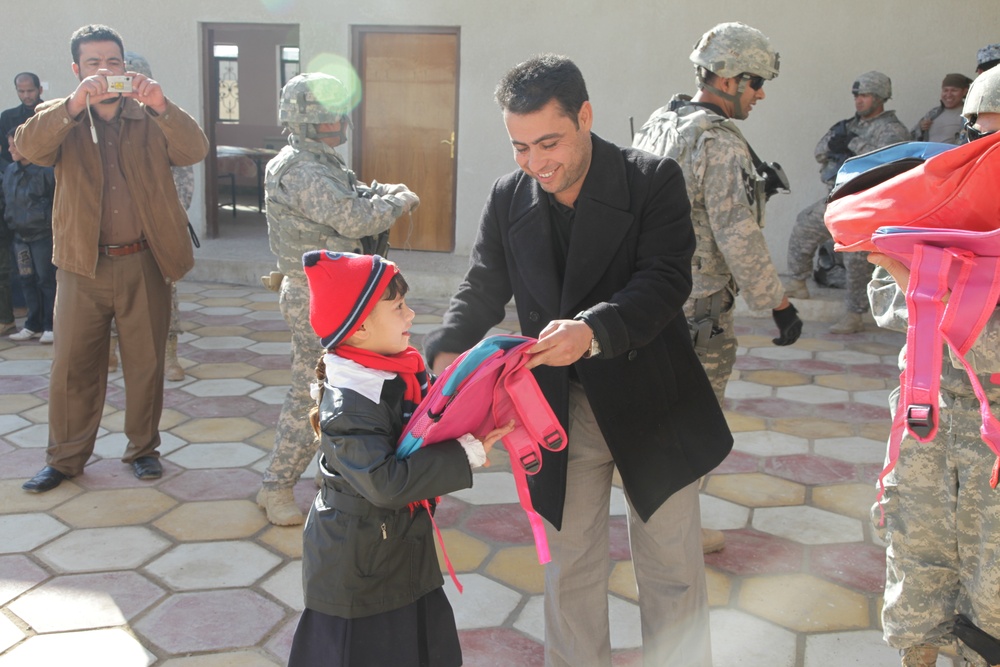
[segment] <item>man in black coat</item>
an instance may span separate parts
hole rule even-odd
[[[682,172],[675,161],[615,146],[592,134],[593,112],[580,70],[564,56],[543,55],[516,66],[500,82],[496,94],[520,170],[497,180],[485,206],[467,275],[454,296],[441,328],[428,335],[423,346],[430,365],[438,372],[503,319],[505,305],[514,297],[523,335],[539,338],[530,365],[549,403],[568,432],[568,447],[561,453],[543,452],[542,469],[529,481],[534,507],[546,519],[552,562],[546,567],[545,608],[546,666],[610,665],[607,589],[609,566],[609,501],[614,467],[620,471],[628,500],[631,550],[638,583],[645,664],[691,667],[711,666],[706,588],[701,547],[697,480],[726,457],[733,441],[717,400],[693,349],[682,307],[691,289],[691,261],[696,244]]]

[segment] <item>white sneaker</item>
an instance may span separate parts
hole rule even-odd
[[[42,332],[36,332],[26,328],[22,328],[19,332],[10,335],[8,339],[16,341],[26,341],[34,338],[38,338],[42,336]]]
[[[41,334],[39,341],[40,344],[53,344],[54,338],[53,331],[46,331]]]

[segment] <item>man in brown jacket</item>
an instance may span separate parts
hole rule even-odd
[[[81,83],[69,97],[40,105],[31,119],[18,129],[14,142],[32,163],[54,166],[57,182],[53,210],[53,262],[58,268],[54,324],[55,342],[50,384],[47,465],[22,487],[29,492],[44,492],[56,487],[65,479],[81,473],[92,452],[102,414],[106,388],[111,319],[117,320],[126,395],[124,430],[129,442],[122,459],[140,480],[161,477],[159,421],[162,412],[164,351],[170,315],[170,282],[180,279],[194,264],[186,216],[176,195],[170,167],[197,163],[207,155],[208,141],[195,120],[165,97],[159,84],[149,77],[125,70],[123,41],[116,31],[104,25],[87,25],[76,31],[71,38],[72,68]],[[130,88],[119,83],[122,76],[130,77]]]

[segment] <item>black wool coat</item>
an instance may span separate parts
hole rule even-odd
[[[430,364],[439,352],[461,352],[471,347],[504,317],[505,305],[514,297],[522,333],[535,338],[551,320],[573,318],[584,310],[601,346],[601,355],[573,364],[621,475],[626,493],[642,519],[646,521],[667,498],[717,466],[731,450],[733,439],[705,373],[693,349],[682,308],[692,288],[691,263],[695,241],[682,171],[674,160],[611,144],[593,134],[592,161],[577,200],[564,277],[557,275],[548,197],[535,180],[518,170],[497,180],[485,205],[467,273],[444,316],[443,325],[426,336],[423,349]],[[567,450],[573,446],[571,437],[566,451],[554,453],[543,450],[542,470],[528,480],[535,509],[557,528],[561,526],[565,489]],[[540,366],[532,371],[562,426],[568,426],[569,367]]]

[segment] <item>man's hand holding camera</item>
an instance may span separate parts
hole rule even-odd
[[[166,99],[158,82],[140,73],[132,72],[117,74],[107,69],[100,69],[96,73],[82,79],[67,103],[67,111],[74,117],[83,112],[89,104],[99,110],[102,104],[110,104],[122,97],[132,97],[158,114],[166,112]]]

